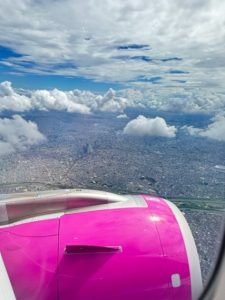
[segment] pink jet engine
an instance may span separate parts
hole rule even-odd
[[[135,300],[196,300],[201,292],[202,288],[201,272],[197,250],[191,231],[183,215],[175,205],[163,198],[147,195],[122,195],[90,190],[74,190],[73,189],[30,193],[6,194],[0,196],[0,300]]]

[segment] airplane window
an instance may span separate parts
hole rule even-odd
[[[224,84],[225,72],[224,55],[225,29],[224,22],[225,2],[219,0],[179,1],[115,0],[111,1],[81,0],[21,0],[14,3],[10,1],[0,1],[0,259],[0,299],[67,300],[123,300],[168,299],[197,300],[209,281],[216,264],[224,233],[225,215],[225,99]]]

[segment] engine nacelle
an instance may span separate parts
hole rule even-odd
[[[13,195],[3,195],[0,205],[0,279],[4,278],[4,285],[0,284],[0,292],[7,297],[7,293],[19,300],[46,299],[51,300],[122,300],[177,299],[186,300],[197,299],[202,290],[202,284],[199,260],[197,251],[191,231],[183,215],[175,205],[168,201],[159,197],[147,195],[128,195],[122,196],[103,192],[84,190],[66,190],[37,193],[29,193]]]

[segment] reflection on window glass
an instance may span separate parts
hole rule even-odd
[[[186,219],[194,237],[200,261],[203,284],[205,286],[215,264],[221,241],[225,218],[225,143],[224,46],[225,30],[223,25],[225,5],[221,0],[204,1],[135,1],[131,0],[97,1],[50,0],[46,1],[23,0],[16,3],[8,1],[0,3],[0,125],[0,233],[9,224],[27,217],[59,212],[76,208],[78,204],[63,198],[66,192],[75,189],[97,190],[130,196],[128,207],[144,207],[143,200],[130,200],[131,195],[153,195],[168,199],[178,207]],[[79,199],[79,208],[100,205],[85,199]],[[180,285],[180,279],[175,272],[175,285]],[[101,205],[110,204],[108,200],[103,197]],[[108,207],[119,209],[120,205],[112,204]],[[56,202],[51,190],[57,190]],[[157,216],[150,220],[156,221],[161,219]],[[39,199],[47,197],[47,203]],[[122,201],[116,197],[115,203]]]

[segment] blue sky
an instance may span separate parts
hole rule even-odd
[[[87,79],[84,77],[70,76],[43,74],[36,74],[24,72],[18,72],[17,68],[13,66],[9,66],[2,64],[0,67],[0,82],[7,81],[13,82],[15,88],[32,89],[53,89],[56,87],[63,90],[79,89],[86,90],[90,90],[98,92],[102,92],[106,91],[110,88],[116,89],[120,89],[122,86],[122,84],[110,82],[111,83],[103,82],[97,82],[93,80]],[[0,61],[4,62],[13,58],[22,58],[23,54],[16,52],[8,47],[0,46]],[[21,62],[20,65],[28,69],[35,66],[35,61],[29,64]],[[52,68],[60,70],[61,66],[59,65],[52,66]],[[72,64],[63,65],[63,67],[71,67]]]
[[[0,82],[7,81],[13,82],[14,88],[33,89],[53,89],[57,87],[58,89],[65,90],[81,89],[82,90],[90,90],[96,92],[102,93],[106,92],[110,88],[116,89],[120,89],[124,86],[118,83],[96,82],[94,80],[90,80],[85,78],[77,77],[68,77],[61,75],[47,75],[25,74],[27,73],[19,74],[13,74],[13,71],[6,68],[0,66]]]
[[[0,81],[8,81],[13,82],[16,88],[33,89],[52,89],[56,87],[63,90],[79,89],[96,91],[97,92],[104,92],[111,88],[116,90],[124,88],[132,82],[146,82],[154,84],[160,84],[163,77],[160,76],[142,75],[137,74],[132,80],[109,80],[101,81],[101,78],[87,78],[90,76],[77,76],[74,74],[63,75],[68,69],[72,74],[72,71],[79,70],[79,63],[77,66],[73,60],[68,61],[60,60],[51,64],[47,64],[43,66],[39,64],[39,62],[26,53],[18,52],[9,47],[3,46],[0,45]],[[142,51],[151,50],[150,45],[144,44],[130,44],[129,43],[116,46],[116,50],[119,52],[117,56],[112,56],[108,61],[124,61],[129,64],[129,61],[143,62],[149,64],[158,65],[159,71],[162,63],[182,61],[182,58],[170,56],[165,58],[153,57],[147,55],[143,55]],[[172,68],[166,73],[179,75],[188,74],[190,73],[188,71],[178,70]],[[179,83],[185,83],[185,80],[176,79],[171,81],[175,81]],[[139,50],[139,55],[133,55],[132,50]],[[129,52],[125,55],[119,53],[121,52],[125,52],[123,51]]]

